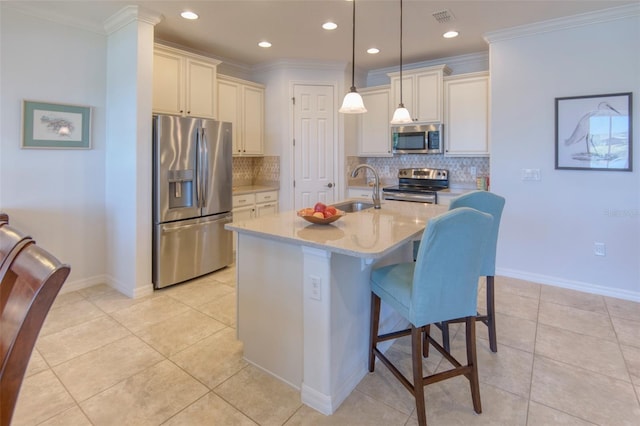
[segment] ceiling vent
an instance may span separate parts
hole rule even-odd
[[[453,21],[455,18],[451,11],[447,9],[443,10],[432,13],[432,15],[438,23],[445,23]]]

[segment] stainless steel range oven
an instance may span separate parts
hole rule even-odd
[[[407,169],[400,169],[398,173],[399,183],[397,186],[387,187],[383,188],[383,198],[386,200],[393,200],[426,203],[437,204],[437,192],[441,190],[449,188],[449,174],[448,170],[442,169],[418,168],[409,168]]]

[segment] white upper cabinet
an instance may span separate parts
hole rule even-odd
[[[451,71],[446,65],[440,65],[431,67],[415,69],[407,71],[403,70],[402,86],[402,97],[403,103],[408,110],[414,122],[441,122],[443,118],[443,79],[445,75],[449,75]],[[400,72],[388,73],[391,81],[391,93],[392,109],[387,121],[390,121],[393,112],[400,102]]]
[[[360,93],[363,99],[364,104],[367,109],[367,113],[358,115],[359,122],[358,133],[358,155],[367,157],[380,156],[392,156],[391,148],[390,125],[390,90],[388,86],[381,86],[381,87],[362,89]]]
[[[216,119],[216,91],[217,65],[221,62],[216,60],[169,47],[156,44],[154,48],[153,93],[153,113]]]
[[[218,90],[218,120],[232,123],[233,156],[264,156],[264,86],[259,84],[226,76],[220,75],[217,82]]]
[[[483,72],[451,76],[444,80],[445,109],[444,118],[445,156],[489,156],[489,72]]]

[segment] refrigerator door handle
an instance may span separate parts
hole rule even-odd
[[[195,181],[196,191],[196,205],[199,209],[201,207],[200,196],[201,198],[200,182],[201,178],[200,169],[200,149],[199,136],[197,132],[195,136],[196,150],[196,177]]]
[[[205,178],[209,176],[209,163],[208,146],[208,142],[206,136],[206,131],[203,127],[201,130],[201,139],[200,137],[202,147],[201,160],[203,164],[202,173],[202,208],[206,207],[207,203],[208,185],[208,179]]]
[[[164,226],[160,229],[162,229],[162,233],[165,234],[172,233],[195,228],[200,226],[202,225],[198,223],[194,223],[194,224],[187,225],[183,225],[172,227]]]
[[[196,177],[196,189],[197,207],[202,209],[203,205],[203,190],[202,186],[203,182],[202,163],[202,156],[203,158],[202,150],[202,146],[200,138],[200,132],[196,131],[195,135],[196,139],[196,149],[197,155],[196,166],[197,170]]]

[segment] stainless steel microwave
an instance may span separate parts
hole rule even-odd
[[[443,153],[443,126],[439,123],[434,123],[430,124],[413,124],[391,127],[391,133],[393,153],[398,154],[430,154]]]

